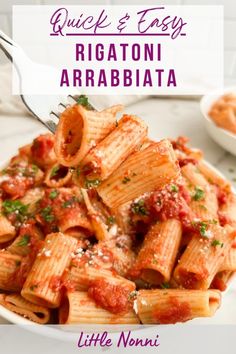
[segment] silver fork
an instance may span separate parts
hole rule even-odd
[[[74,104],[80,96],[79,93],[77,96],[73,95],[64,96],[60,95],[23,95],[22,93],[21,98],[24,104],[31,113],[36,118],[53,133],[55,132],[61,112],[69,105]],[[32,77],[40,78],[44,77],[45,74],[53,76],[55,74],[51,68],[40,64],[34,63],[15,42],[0,30],[0,47],[9,59],[14,65],[18,75],[20,85],[24,85],[24,80],[27,80]],[[96,107],[91,101],[91,96],[89,99],[91,106]]]

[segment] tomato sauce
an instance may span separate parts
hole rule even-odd
[[[230,221],[231,221],[229,217],[220,211],[218,211],[218,216],[220,224],[220,225],[224,227],[225,225],[230,223]]]
[[[9,279],[9,283],[14,283],[21,288],[22,288],[29,273],[32,267],[35,257],[32,256],[32,254],[30,254],[22,258],[22,260],[19,266]]]
[[[194,165],[197,165],[198,161],[196,159],[192,158],[180,158],[178,159],[179,165],[181,168],[188,164],[190,164],[190,163]]]
[[[221,291],[225,291],[227,287],[227,284],[217,275],[216,275],[212,282],[211,287],[213,289],[217,289]]]
[[[56,275],[52,277],[49,284],[49,288],[54,292],[59,292],[61,289],[63,284],[61,276],[56,276]]]
[[[173,297],[172,296],[169,300],[168,308],[162,309],[158,309],[153,311],[153,317],[155,321],[156,322],[162,324],[174,324],[178,322],[185,322],[191,319],[192,318],[192,314],[190,305],[187,301],[185,302],[180,302],[177,298]]]
[[[216,186],[216,189],[218,202],[220,206],[226,203],[228,199],[228,196],[226,192],[218,186]]]
[[[160,220],[163,221],[170,219],[177,219],[181,221],[183,226],[184,230],[192,230],[192,224],[193,214],[188,204],[190,203],[191,199],[190,194],[184,185],[177,185],[178,192],[173,191],[171,185],[168,186],[160,190],[153,192],[150,197],[146,202],[148,206],[149,212],[151,216]]]
[[[57,190],[58,193],[54,199],[50,198],[51,193],[55,189],[46,189],[44,197],[40,200],[38,214],[37,212],[36,219],[43,227],[44,232],[47,233],[53,232],[57,230],[59,225],[59,221],[68,218],[85,213],[85,207],[82,203],[78,198],[74,197],[72,193],[68,193],[68,191],[60,189]]]
[[[44,167],[47,165],[53,164],[56,159],[54,151],[54,136],[50,134],[44,134],[46,135],[41,135],[35,139],[34,139],[33,143],[31,147],[31,152],[33,161],[35,161],[39,166]]]
[[[130,293],[130,289],[124,286],[112,284],[105,280],[101,278],[102,279],[98,279],[91,283],[88,292],[89,297],[93,299],[97,305],[115,314],[124,313],[128,311],[131,306],[131,304],[128,299]]]
[[[198,289],[199,287],[199,282],[204,281],[202,280],[206,279],[209,274],[210,273],[206,270],[204,270],[201,274],[197,274],[190,272],[185,271],[187,270],[181,269],[179,271],[179,275],[181,280],[181,284],[184,288],[189,289]]]
[[[6,181],[2,182],[1,187],[4,192],[5,192],[6,196],[11,198],[14,199],[20,198],[24,196],[27,190],[33,186],[34,184],[34,180],[33,178],[19,177],[20,178],[8,177],[10,178]]]

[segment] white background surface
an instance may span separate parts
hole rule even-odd
[[[38,4],[63,4],[68,5],[91,4],[119,4],[123,5],[130,4],[145,4],[156,5],[163,4],[178,5],[182,4],[191,5],[224,5],[225,21],[224,27],[225,49],[224,56],[225,62],[224,66],[225,72],[225,80],[226,84],[234,84],[236,81],[236,9],[236,0],[163,0],[165,1],[157,0],[107,0],[65,0],[61,1],[55,0],[0,0],[0,28],[8,34],[11,35],[11,9],[12,5],[19,5],[23,4],[27,5]],[[0,52],[0,63],[6,62],[5,58]]]

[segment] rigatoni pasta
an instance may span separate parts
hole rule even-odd
[[[0,300],[0,304],[1,304],[8,309],[34,322],[41,324],[45,324],[49,322],[50,316],[50,310],[44,307],[32,304],[32,303],[26,300],[18,294],[13,294],[9,295],[5,294]]]
[[[69,264],[77,245],[77,240],[72,237],[64,235],[61,233],[54,233],[56,234],[51,234],[46,237],[43,247],[40,249],[36,259],[28,276],[21,292],[22,297],[35,304],[45,306],[51,308],[58,307],[60,303],[62,294],[60,287],[60,280],[66,268]]]
[[[159,323],[160,324],[167,324],[179,322],[184,322],[197,317],[212,317],[221,304],[221,296],[219,291],[213,290],[208,290],[204,291],[200,290],[170,289],[166,289],[164,290],[140,290],[137,297],[137,312],[140,319],[143,324]]]
[[[1,253],[0,251],[0,288],[1,290],[12,291],[20,291],[21,287],[21,285],[18,280],[17,274],[20,268],[22,260],[22,257],[18,255],[13,255],[6,251],[2,251]]]
[[[138,273],[140,278],[151,284],[159,285],[165,282],[169,282],[175,262],[177,255],[182,235],[182,226],[179,220],[171,219],[156,224],[151,227],[145,238],[135,263],[134,268]]]
[[[193,289],[200,289],[204,290],[208,289],[215,275],[220,268],[226,256],[230,249],[235,236],[235,231],[230,227],[224,227],[212,224],[203,224],[204,232],[202,229],[202,238],[196,235],[192,238],[180,259],[174,273],[174,277],[177,282],[178,283],[186,288]],[[202,223],[199,227],[202,228]]]
[[[59,323],[62,324],[139,324],[139,319],[132,308],[124,314],[117,314],[115,315],[108,311],[104,309],[98,307],[94,301],[88,296],[86,292],[80,292],[68,292],[65,300],[60,309],[59,314]]]
[[[0,243],[3,243],[9,241],[13,239],[16,233],[16,232],[15,228],[5,216],[1,215],[0,216]]]
[[[74,166],[78,165],[92,147],[104,138],[115,128],[116,122],[116,114],[124,108],[120,104],[99,112],[92,110],[86,110],[82,105],[75,105],[66,109],[61,115],[60,120],[56,134],[55,151],[59,162],[65,166]]]
[[[147,136],[147,125],[140,117],[125,114],[119,121],[117,114],[123,107],[119,105],[97,112],[84,101],[69,107],[62,113],[55,136],[49,134],[41,135],[22,148],[0,174],[0,305],[37,323],[84,324],[166,324],[186,321],[198,317],[211,317],[221,304],[221,292],[226,289],[236,269],[235,237],[236,233],[236,198],[228,182],[207,165],[200,150],[188,148],[186,137],[180,137],[175,140],[164,139],[156,143]]]
[[[108,178],[118,167],[135,149],[139,148],[146,137],[147,131],[147,125],[138,117],[130,115],[124,115],[117,124],[117,127],[104,139],[91,150],[82,162],[82,167],[87,173],[86,174],[87,178],[94,179],[98,178],[101,180]]]
[[[152,144],[145,149],[131,155],[111,176],[98,187],[98,193],[105,203],[107,205],[111,208],[116,208],[129,201],[134,199],[142,194],[159,188],[170,182],[179,175],[179,169],[176,163],[176,157],[169,141],[168,140],[164,140],[159,143]]]

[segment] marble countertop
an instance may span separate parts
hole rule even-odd
[[[149,134],[151,138],[158,139],[166,137],[176,137],[180,135],[185,135],[189,137],[192,146],[202,149],[205,155],[205,159],[211,163],[233,183],[236,189],[236,157],[226,152],[220,147],[210,138],[205,130],[199,107],[199,100],[187,99],[147,98],[127,107],[126,111],[139,116],[145,120],[149,126]],[[6,161],[17,152],[18,147],[28,143],[40,133],[46,132],[46,129],[36,120],[30,117],[16,116],[8,116],[0,114],[0,161]],[[214,318],[214,323],[235,323],[236,313],[236,289],[235,284],[225,296],[223,305]],[[0,323],[6,323],[6,321],[0,318]]]

